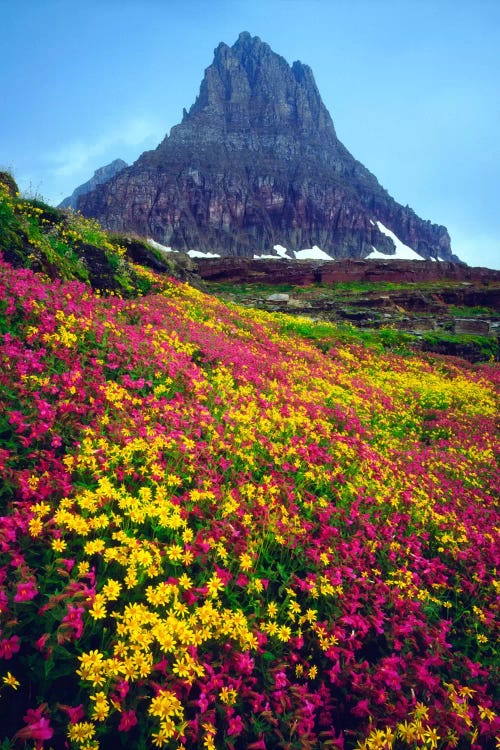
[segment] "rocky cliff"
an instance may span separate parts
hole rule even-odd
[[[108,181],[124,168],[128,166],[124,160],[120,159],[116,159],[109,164],[96,170],[92,178],[78,187],[73,191],[72,195],[66,198],[59,204],[58,208],[72,208],[76,210],[78,206],[78,201],[79,197],[94,190],[97,186]]]
[[[216,48],[213,63],[206,69],[197,100],[156,150],[144,153],[133,165],[79,198],[78,207],[84,215],[96,217],[108,229],[137,232],[180,250],[198,250],[238,256],[271,253],[276,244],[295,251],[317,245],[332,258],[364,258],[375,249],[388,255],[395,254],[395,245],[380,224],[424,258],[453,259],[447,229],[419,218],[411,209],[395,202],[369,171],[350,154],[337,137],[331,117],[321,99],[310,67],[296,61],[290,66],[266,44],[244,32],[232,47],[222,43]]]
[[[500,309],[500,271],[448,262],[437,263],[406,260],[393,260],[389,261],[352,259],[334,262],[305,260],[301,261],[277,259],[221,258],[217,259],[197,258],[191,262],[191,269],[200,279],[211,282],[226,282],[243,285],[259,283],[264,284],[283,284],[305,287],[313,284],[332,285],[348,282],[371,282],[408,283],[413,284],[438,282],[461,284],[465,290],[471,283],[482,287],[490,293],[493,284],[495,291],[493,295],[496,301],[489,300],[483,303]],[[470,304],[482,304],[477,301]]]

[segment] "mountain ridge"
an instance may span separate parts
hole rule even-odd
[[[87,181],[75,189],[72,194],[64,199],[58,206],[60,208],[72,208],[76,210],[78,206],[78,201],[79,197],[94,189],[98,185],[108,181],[120,171],[129,165],[123,160],[118,158],[106,165],[95,170],[94,175]]]

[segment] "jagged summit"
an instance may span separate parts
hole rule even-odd
[[[336,137],[332,120],[321,99],[310,68],[297,61],[290,67],[285,59],[273,52],[269,46],[244,31],[232,48],[222,42],[216,49],[212,65],[206,69],[198,97],[182,121],[183,127],[189,122],[207,121],[226,132],[241,132],[246,130],[257,135],[297,132],[325,136],[332,142]]]
[[[392,234],[423,258],[452,259],[447,230],[419,219],[410,208],[398,205],[380,185],[375,177],[347,151],[336,135],[333,121],[321,98],[310,68],[297,60],[291,66],[258,37],[243,31],[231,47],[221,42],[215,50],[213,62],[206,70],[195,102],[155,150],[146,152],[131,166],[79,198],[78,207],[85,215],[97,217],[106,227],[117,230],[132,230],[180,250],[198,250],[227,255],[250,256],[272,252],[276,244],[296,251],[317,246],[334,258],[365,257],[375,250],[389,254],[396,252]]]

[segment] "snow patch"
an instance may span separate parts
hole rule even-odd
[[[292,259],[304,260],[308,259],[313,260],[333,260],[332,257],[315,245],[311,248],[296,251],[290,250],[279,244],[272,247],[280,258],[291,260]],[[254,254],[254,259],[276,259],[276,256],[267,254],[259,255]]]
[[[204,253],[200,251],[194,250],[190,250],[186,253],[192,258],[221,258],[220,254],[210,253],[211,252]]]
[[[163,252],[178,252],[174,250],[169,246],[165,246],[161,244],[150,238],[148,238],[147,241],[150,246]]]
[[[277,256],[273,255],[267,254],[260,255],[254,254],[253,259],[258,259],[256,260],[263,259],[270,259],[275,260]]]
[[[391,255],[386,254],[379,251],[373,246],[373,250],[365,259],[406,260],[426,260],[410,247],[404,244],[392,231],[387,228],[379,221],[376,222],[380,232],[391,238],[395,245],[396,249],[395,254]]]
[[[372,244],[372,251],[369,255],[365,256],[365,260],[367,259],[372,260],[370,259],[377,260],[382,259],[387,260],[396,259],[396,255],[389,255],[379,252]]]
[[[289,255],[287,248],[278,244],[273,246],[273,248],[280,257],[285,258],[287,258],[294,257]],[[265,256],[260,256],[263,257]]]
[[[295,252],[296,258],[300,260],[310,259],[315,260],[332,260],[332,257],[322,250],[315,244],[312,248],[300,250]]]

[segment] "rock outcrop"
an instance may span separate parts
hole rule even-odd
[[[131,166],[78,198],[78,207],[84,215],[95,217],[107,228],[117,231],[133,231],[179,250],[198,250],[236,256],[272,253],[275,244],[295,251],[317,245],[333,258],[364,258],[374,249],[394,256],[396,244],[378,225],[378,221],[422,257],[453,261],[447,229],[419,218],[410,208],[399,205],[338,139],[331,118],[319,94],[311,68],[297,61],[291,66],[260,39],[244,32],[231,48],[222,42],[216,49],[213,63],[207,68],[195,103],[157,148],[144,154]]]
[[[78,201],[79,197],[88,193],[95,189],[99,185],[105,183],[129,165],[123,159],[116,159],[109,164],[96,170],[92,178],[78,187],[73,191],[72,195],[66,198],[59,204],[58,208],[72,208],[76,210],[78,206]]]
[[[369,282],[412,283],[443,281],[463,282],[465,290],[472,283],[488,285],[500,283],[500,271],[446,262],[441,263],[403,260],[399,261],[346,260],[334,262],[330,261],[296,261],[281,259],[220,258],[216,259],[197,258],[193,260],[193,269],[202,280],[243,284],[259,283],[268,284],[288,284],[298,286],[307,286],[311,284],[331,284],[360,281]],[[486,304],[483,300],[469,304]],[[498,297],[499,289],[493,293]]]
[[[15,180],[12,175],[8,172],[0,171],[0,183],[4,186],[6,190],[11,196],[15,196],[19,194],[19,189],[17,184]]]

